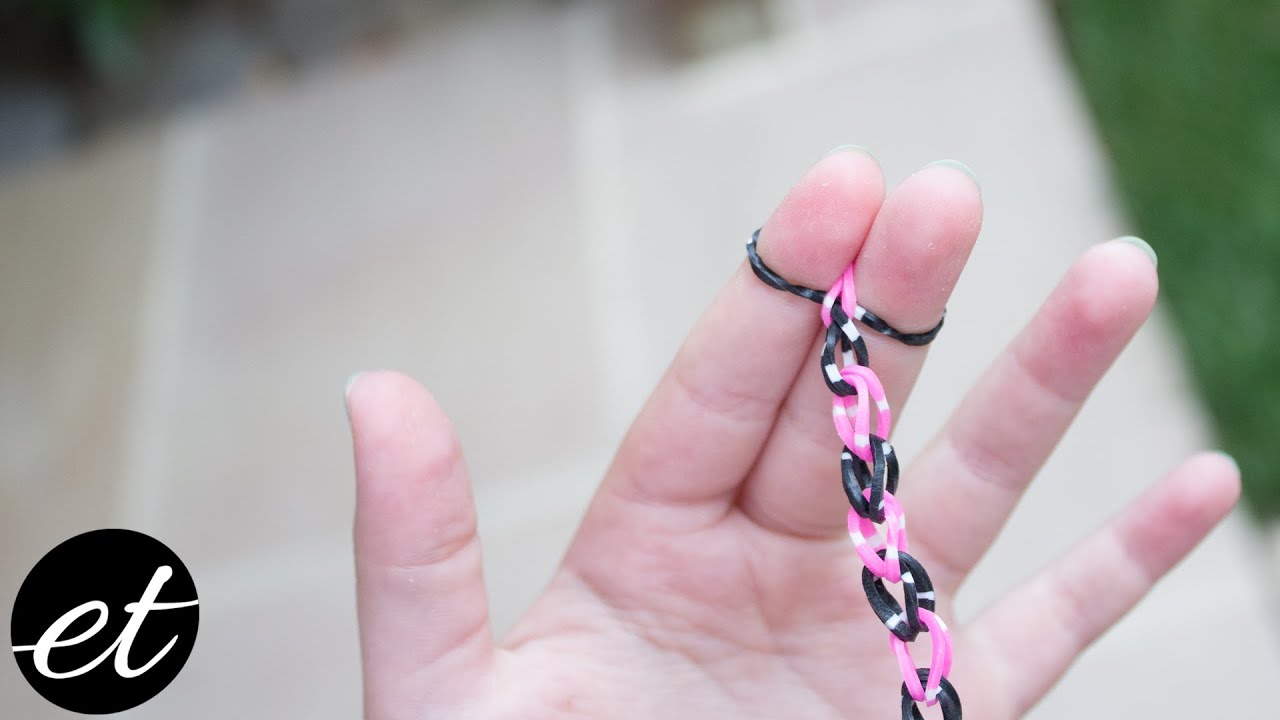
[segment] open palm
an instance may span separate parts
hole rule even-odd
[[[355,535],[366,710],[368,718],[897,718],[901,677],[887,646],[887,631],[865,603],[859,562],[847,537],[837,458],[841,444],[830,422],[830,396],[818,371],[819,323],[815,305],[763,285],[744,262],[701,319],[623,441],[562,565],[541,599],[498,645],[490,629],[470,484],[456,438],[438,404],[414,381],[392,372],[363,373],[347,390],[358,481]],[[1085,252],[1033,319],[973,388],[940,433],[904,470],[900,496],[911,522],[912,553],[929,570],[939,595],[939,615],[953,617],[950,599],[998,533],[1021,493],[1062,436],[1084,399],[1151,310],[1157,290],[1155,266],[1137,245],[1110,241]],[[1208,452],[1189,459],[1080,546],[955,633],[955,668],[951,675],[970,717],[991,720],[1019,717],[1037,701],[1087,645],[1121,616],[1229,510],[1238,495],[1238,473],[1230,459]],[[916,332],[935,325],[976,239],[981,221],[981,195],[969,175],[949,163],[926,166],[886,196],[881,171],[871,156],[852,148],[823,158],[790,192],[762,229],[758,248],[766,263],[794,283],[825,289],[855,256],[859,301],[899,329]],[[874,334],[866,335],[871,360],[894,408],[902,408],[927,352]]]

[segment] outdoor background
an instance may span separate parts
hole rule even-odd
[[[808,165],[835,144],[871,146],[893,184],[932,159],[959,158],[982,180],[987,222],[894,444],[910,458],[1084,247],[1120,234],[1141,234],[1159,253],[1163,304],[1092,398],[958,605],[962,621],[1070,544],[1193,450],[1222,446],[1241,461],[1249,503],[1081,661],[1031,717],[1233,717],[1269,712],[1264,680],[1280,671],[1280,533],[1280,323],[1280,2],[1258,0],[971,0],[666,0],[662,2],[542,2],[9,0],[0,7],[0,600],[6,614],[24,574],[52,546],[84,530],[122,525],[157,536],[186,560],[201,593],[201,634],[186,669],[164,693],[126,718],[353,718],[361,712],[350,535],[353,474],[341,390],[352,371],[391,366],[422,379],[452,415],[474,471],[495,621],[504,630],[547,580],[617,440],[695,318],[739,261],[746,237]],[[7,717],[65,718],[26,686],[14,665],[0,662],[0,706]]]

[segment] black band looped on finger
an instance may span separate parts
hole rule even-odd
[[[942,328],[945,321],[946,313],[945,308],[941,317],[936,325],[928,331],[917,333],[905,333],[894,328],[869,310],[859,307],[860,315],[857,319],[869,328],[881,334],[889,337],[901,343],[911,346],[922,346],[931,343],[936,337]]]
[[[769,286],[821,304],[824,300],[826,293],[807,287],[795,285],[787,281],[765,264],[759,254],[757,246],[760,229],[756,229],[747,244],[747,255],[754,274],[763,282]],[[853,319],[866,325],[869,329],[910,346],[920,346],[930,344],[939,333],[945,320],[945,309],[942,317],[934,327],[924,332],[916,333],[908,333],[897,330],[877,315],[858,305]],[[833,308],[833,325],[842,324],[836,322],[835,308]]]
[[[868,568],[864,567],[862,577],[864,592],[870,605],[878,618],[892,633],[904,642],[913,642],[920,632],[928,632],[927,628],[919,618],[919,608],[933,612],[936,604],[934,587],[924,567],[908,553],[899,550],[899,563],[901,568],[904,603],[900,604],[887,589],[884,579],[876,577]],[[876,553],[882,558],[886,558],[887,550],[881,549]]]
[[[942,710],[943,720],[962,720],[962,708],[959,696],[947,678],[942,677],[939,684],[938,703]],[[902,720],[924,720],[923,714],[919,710],[914,699],[910,695],[905,681],[902,686]],[[922,686],[927,680],[929,669],[916,669]]]
[[[801,286],[797,286],[788,282],[768,267],[759,256],[757,248],[757,242],[761,229],[755,230],[747,244],[747,253],[752,268],[757,277],[769,286],[821,304],[825,296],[825,293]]]

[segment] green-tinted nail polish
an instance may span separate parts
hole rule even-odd
[[[963,163],[957,160],[951,159],[943,159],[931,163],[926,167],[933,167],[937,166],[944,167],[948,167],[959,170],[969,176],[980,189],[981,187],[980,182],[973,170]]]
[[[869,149],[864,146],[853,144],[843,144],[833,148],[823,155],[825,157],[844,152],[858,152],[868,156],[874,160],[875,156],[871,153]]]
[[[1130,244],[1135,246],[1144,251],[1150,259],[1153,265],[1158,267],[1158,257],[1151,245],[1141,238],[1134,236],[1123,236],[1115,239],[1116,241]]]
[[[346,411],[349,418],[349,406],[348,402],[350,393],[355,384],[364,373],[362,371],[351,374],[344,385],[344,411]]]

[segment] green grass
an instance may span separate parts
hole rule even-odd
[[[1179,328],[1196,385],[1215,422],[1221,446],[1236,457],[1242,467],[1247,505],[1260,517],[1280,516],[1280,3],[1275,0],[1060,0],[1056,6],[1063,36],[1112,159],[1116,184],[1139,231],[1158,251],[1163,301]]]

